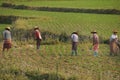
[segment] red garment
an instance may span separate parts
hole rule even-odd
[[[12,44],[10,40],[4,40],[3,48],[5,49],[6,47],[7,49],[11,48]]]
[[[35,38],[37,39],[41,39],[41,35],[39,30],[35,30]]]
[[[99,44],[99,38],[97,34],[93,34],[93,46],[95,44]]]
[[[93,47],[93,51],[96,51],[97,53],[99,46],[99,44],[94,44]]]
[[[93,51],[99,52],[98,51],[99,47],[99,38],[97,34],[93,34]]]
[[[36,29],[35,33],[35,37],[38,38],[39,38],[39,33]]]

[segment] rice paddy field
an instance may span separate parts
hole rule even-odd
[[[13,27],[14,26],[18,28],[27,29],[33,29],[35,25],[36,26],[39,26],[40,30],[43,31],[47,31],[51,32],[55,34],[67,33],[69,37],[73,31],[78,31],[79,35],[91,36],[91,31],[96,30],[98,33],[98,35],[106,40],[111,36],[113,30],[118,30],[118,38],[120,35],[120,15],[110,14],[81,13],[63,12],[38,11],[34,10],[16,9],[1,7],[0,8],[0,16],[14,16],[25,17],[29,19],[21,18],[19,18],[14,22],[10,24],[0,23],[0,42],[0,80],[120,80],[120,55],[116,56],[109,56],[109,45],[107,44],[100,44],[99,52],[99,56],[94,58],[92,49],[92,43],[88,42],[84,43],[86,42],[79,43],[78,48],[78,56],[71,56],[71,44],[70,42],[66,43],[59,42],[56,44],[49,44],[51,45],[42,44],[40,50],[36,50],[35,43],[35,41],[33,40],[29,42],[25,42],[13,41],[13,47],[7,52],[2,53],[2,44],[3,46],[2,37],[2,31],[3,31],[5,27],[9,26]],[[24,0],[1,0],[0,3],[1,6],[3,2],[6,2],[13,3],[17,5],[23,5],[37,7],[52,7],[73,8],[95,9],[115,9],[120,10],[120,0],[71,0],[67,1],[63,0],[53,0],[55,1],[49,0],[30,0],[32,1]],[[29,17],[33,17],[34,18],[29,18]]]
[[[35,19],[32,19],[24,20],[25,24],[26,24],[31,28],[32,28],[36,25],[40,26],[40,29],[43,30],[48,30],[54,33],[58,34],[64,32],[65,32],[70,35],[73,31],[78,31],[80,34],[85,35],[90,35],[90,32],[93,30],[98,30],[99,35],[106,38],[110,38],[109,37],[114,29],[119,29],[120,23],[119,24],[120,19],[119,15],[115,15],[99,14],[89,14],[85,13],[87,14],[81,13],[67,13],[51,12],[36,11],[26,10],[18,10],[8,9],[0,8],[1,13],[0,14],[3,15],[7,15],[7,16],[11,15],[27,17],[35,17]],[[2,26],[5,27],[5,25]]]

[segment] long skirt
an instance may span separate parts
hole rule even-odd
[[[3,48],[5,49],[6,47],[7,49],[11,48],[12,45],[10,40],[5,40],[3,44]]]
[[[115,54],[115,55],[119,52],[119,48],[116,43],[116,42],[110,42],[110,52],[111,54]]]
[[[93,51],[98,52],[99,46],[99,44],[94,44],[93,47]]]

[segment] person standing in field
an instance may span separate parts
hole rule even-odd
[[[41,44],[42,36],[41,38],[41,33],[38,27],[36,25],[34,29],[34,34],[36,42],[36,48],[39,49]]]
[[[7,50],[7,51],[11,48],[12,44],[11,34],[10,29],[10,27],[6,27],[4,31],[3,32],[3,37],[4,41],[3,46],[3,53],[6,48]]]
[[[77,32],[73,32],[71,36],[72,44],[72,51],[71,55],[75,55],[73,54],[77,55],[77,48],[79,39],[78,34]]]
[[[115,30],[114,29],[113,33],[110,38],[110,55],[112,55],[116,56],[118,52],[119,49],[117,45],[118,40],[117,31]]]
[[[99,38],[96,31],[95,30],[91,32],[93,35],[93,46],[94,56],[98,56],[99,43]]]

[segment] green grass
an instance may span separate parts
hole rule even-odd
[[[17,16],[30,17],[37,17],[41,16],[39,11],[35,11],[27,10],[19,10],[15,9],[1,8],[0,6],[0,11],[1,11],[0,15],[10,15]]]
[[[10,26],[10,24],[1,24],[0,27],[0,32],[2,32],[5,28],[6,27]]]
[[[1,8],[0,6],[0,15],[11,15],[15,16],[30,17],[35,17],[38,19],[30,19],[26,20],[27,25],[31,28],[35,26],[36,25],[40,26],[41,30],[48,30],[49,28],[49,31],[54,33],[59,34],[66,31],[69,36],[73,31],[77,31],[82,35],[90,35],[90,32],[95,29],[98,31],[99,35],[107,39],[108,39],[114,29],[119,29],[120,24],[119,20],[120,21],[119,15],[115,15],[101,14],[93,14],[75,13],[67,13],[53,12],[49,12],[29,10],[21,10],[13,9]],[[110,6],[118,6],[119,1],[115,0],[117,1],[109,0],[111,1],[105,0],[84,0],[86,1],[81,0],[81,1],[33,1],[35,2],[31,1],[15,2],[15,4],[23,4],[31,6],[44,6],[48,5],[56,6],[56,7],[61,5],[63,7],[68,7],[68,4],[71,7],[75,6],[77,7],[83,6],[91,8],[92,5],[95,9],[96,7],[99,8],[104,7],[103,9],[107,8],[104,6],[112,7]],[[80,4],[78,3],[80,2]],[[109,8],[111,9],[113,8]],[[76,4],[77,3],[79,4]]]
[[[99,57],[95,57],[93,56],[93,52],[89,50],[91,44],[79,44],[78,51],[78,56],[70,56],[71,52],[71,46],[70,44],[66,44],[48,45],[42,45],[40,51],[36,51],[35,47],[33,46],[34,47],[29,46],[29,44],[24,45],[26,46],[21,45],[17,47],[19,48],[12,48],[9,52],[5,52],[3,57],[1,57],[0,64],[0,79],[6,79],[4,80],[11,79],[19,79],[28,80],[32,78],[30,77],[35,78],[31,80],[36,80],[41,75],[46,73],[50,74],[52,73],[56,73],[60,74],[67,79],[71,77],[73,78],[74,77],[78,79],[76,80],[87,80],[85,79],[94,80],[115,80],[119,80],[120,74],[120,67],[119,69],[120,64],[119,60],[120,60],[119,56],[113,57],[108,56],[109,54],[109,49],[108,45],[105,45],[101,44],[100,47],[99,53]],[[31,74],[31,77],[26,75],[27,74]],[[51,80],[56,80],[54,79],[48,79]],[[53,77],[55,77],[54,75]]]
[[[60,7],[75,8],[83,8],[98,9],[119,9],[120,11],[120,5],[119,7],[120,1],[118,0],[73,0],[69,1],[69,0],[68,1],[62,0],[63,1],[59,0],[51,1],[47,0],[49,1],[21,1],[23,2],[15,1],[11,2],[19,5],[24,4],[22,5],[33,6],[38,6],[53,7]],[[12,1],[7,1],[10,2]]]
[[[1,13],[0,14],[1,15],[11,15],[15,16],[32,17],[36,17],[36,19],[31,19],[25,20],[26,22],[25,26],[26,25],[28,25],[28,27],[32,28],[36,25],[38,25],[39,26],[41,30],[48,30],[49,28],[49,31],[54,33],[59,34],[63,32],[66,32],[69,36],[73,31],[77,31],[80,33],[78,34],[86,35],[90,35],[90,32],[95,29],[97,30],[99,35],[105,38],[110,38],[108,37],[112,34],[112,30],[117,29],[118,31],[120,24],[120,19],[119,15],[115,15],[99,14],[92,14],[76,13],[67,13],[51,12],[38,11],[24,10],[8,9],[4,8],[0,8]],[[22,24],[21,22],[18,23]]]

